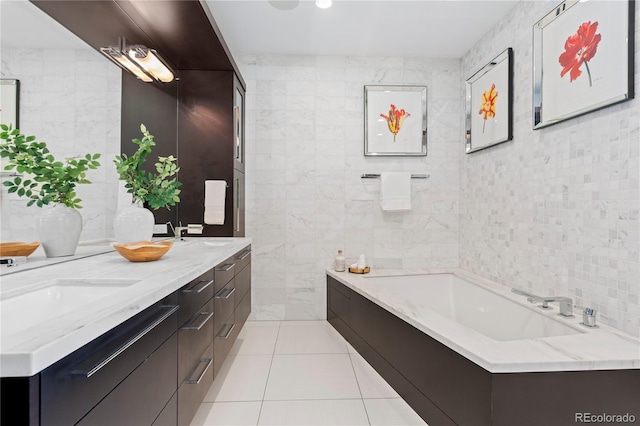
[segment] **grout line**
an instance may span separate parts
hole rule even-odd
[[[293,399],[282,399],[264,400],[264,402],[288,402],[309,401],[347,401],[345,400],[354,401],[361,401],[363,398],[338,398],[332,397],[334,398],[315,398]],[[393,398],[387,398],[390,399],[395,399]],[[243,402],[245,401],[240,401]]]
[[[276,339],[271,356],[271,361],[269,366],[269,370],[266,381],[264,390],[257,421],[256,426],[259,425],[260,419],[262,414],[262,410],[264,405],[264,401],[266,394],[266,392],[269,381],[271,370],[273,364],[273,360],[274,358],[281,327],[281,321],[278,326],[278,331],[276,335]]]
[[[356,373],[355,366],[353,360],[352,354],[348,352],[349,359],[351,364],[354,375],[358,388],[361,397],[360,400],[363,406],[369,425],[371,425],[371,420],[369,416],[362,392],[360,384]],[[346,339],[342,338],[345,340],[345,345],[347,344]],[[348,351],[348,346],[347,349]]]

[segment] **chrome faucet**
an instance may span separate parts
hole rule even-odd
[[[183,231],[187,230],[189,228],[181,226],[181,222],[179,222],[179,226],[173,227],[172,223],[170,221],[166,223],[172,230],[174,234],[175,239],[183,239],[182,232]]]
[[[559,304],[560,311],[558,315],[562,316],[566,318],[570,318],[574,317],[573,312],[573,302],[571,298],[565,297],[551,297],[553,296],[546,297],[538,296],[512,287],[512,292],[521,295],[526,296],[528,301],[531,303],[540,303],[542,304],[537,306],[543,309],[552,309],[547,303],[554,302],[558,302]]]

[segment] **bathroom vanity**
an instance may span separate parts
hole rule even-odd
[[[188,425],[196,412],[251,311],[251,238],[195,238],[175,242],[171,250],[157,262],[131,263],[114,252],[5,275],[2,279],[1,305],[2,325],[0,360],[2,424],[49,425],[75,424],[84,425]]]

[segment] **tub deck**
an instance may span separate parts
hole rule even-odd
[[[628,369],[640,369],[640,340],[603,324],[595,330],[580,325],[581,317],[578,311],[574,318],[564,319],[557,316],[557,305],[550,304],[555,308],[551,311],[543,311],[527,302],[526,298],[511,293],[509,288],[490,282],[465,271],[432,269],[428,270],[373,270],[370,274],[364,275],[335,272],[328,270],[327,274],[354,291],[385,309],[426,334],[492,373],[567,371]],[[442,310],[447,308],[448,301],[438,301],[438,297],[431,298],[431,304],[441,305],[441,308],[429,309],[428,295],[422,296],[414,289],[406,295],[397,290],[403,287],[402,277],[411,277],[417,274],[453,274],[473,283],[477,288],[491,292],[508,303],[508,311],[502,306],[494,313],[504,328],[509,328],[507,338],[492,338],[443,314]],[[509,314],[522,310],[532,313],[536,316],[561,325],[561,330],[572,330],[574,334],[561,332],[556,336],[519,338],[518,334],[527,332],[516,326]],[[378,278],[391,276],[400,277],[396,285],[377,285]],[[474,313],[467,321],[482,321],[481,316]],[[469,299],[477,299],[478,295],[473,293]],[[483,323],[484,328],[491,327]]]

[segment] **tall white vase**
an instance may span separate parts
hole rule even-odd
[[[45,207],[36,220],[36,230],[44,250],[47,257],[58,257],[74,255],[79,240],[83,225],[82,215],[76,210],[59,203],[51,207]]]
[[[119,209],[114,219],[114,226],[115,236],[118,244],[124,244],[142,241],[150,241],[153,235],[153,228],[155,221],[153,213],[144,207],[139,203],[135,203]]]

